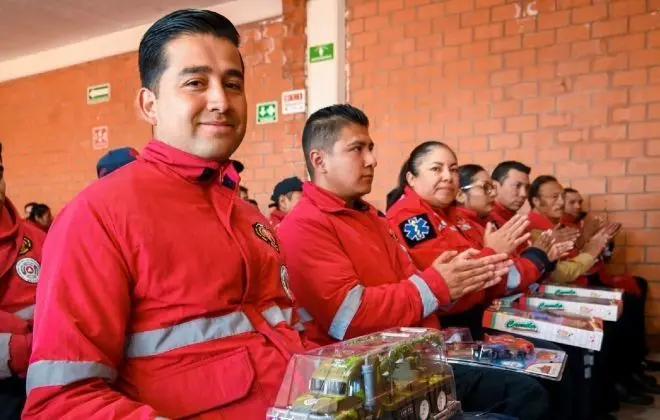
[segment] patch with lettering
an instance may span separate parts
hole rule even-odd
[[[278,243],[270,229],[260,222],[253,223],[253,229],[255,233],[258,237],[269,245],[279,253],[280,252],[280,248]]]
[[[40,265],[35,259],[31,258],[23,258],[18,260],[16,264],[16,269],[17,273],[21,279],[29,283],[34,284],[38,282],[40,270]]]

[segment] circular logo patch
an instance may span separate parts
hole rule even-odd
[[[27,282],[34,284],[38,282],[40,270],[40,266],[38,262],[32,258],[23,258],[18,260],[16,264],[16,271],[20,278]]]
[[[293,302],[293,298],[288,284],[288,271],[286,267],[287,266],[282,265],[281,268],[280,272],[281,282],[283,288],[288,298]]]

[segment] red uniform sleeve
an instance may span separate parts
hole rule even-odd
[[[24,377],[26,372],[30,353],[32,337],[30,330],[30,325],[28,321],[22,319],[11,313],[0,311],[0,380],[15,376]]]
[[[152,408],[134,401],[112,389],[110,385],[117,377],[117,368],[123,359],[124,339],[130,310],[129,273],[116,243],[111,239],[113,226],[103,222],[103,215],[79,198],[60,214],[47,237],[42,256],[43,265],[37,295],[33,351],[27,376],[27,400],[23,415],[25,419],[85,418],[154,419],[157,415]]]
[[[290,285],[297,300],[310,314],[316,323],[335,339],[342,340],[397,326],[413,326],[432,314],[438,306],[449,304],[448,288],[440,276],[432,269],[414,274],[396,283],[377,286],[364,286],[354,269],[350,259],[345,253],[334,231],[316,220],[306,219],[280,225],[278,234],[283,244],[284,254],[290,277]]]

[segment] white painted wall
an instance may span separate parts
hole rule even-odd
[[[84,41],[5,61],[0,63],[0,82],[45,72],[107,57],[137,50],[142,37],[151,24],[147,24],[97,37]],[[224,15],[236,25],[259,21],[282,15],[282,2],[278,0],[235,0],[207,8]]]
[[[345,59],[346,54],[345,27],[345,0],[308,0],[307,7],[307,45],[306,52],[308,105],[307,110],[307,116],[321,108],[338,103],[344,103],[346,99],[346,82]],[[328,43],[335,43],[335,60],[315,63],[309,63],[309,47]]]

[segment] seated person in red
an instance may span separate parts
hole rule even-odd
[[[439,328],[439,322],[434,313],[445,309],[464,294],[480,289],[507,272],[506,256],[499,254],[473,259],[471,250],[451,259],[455,252],[441,255],[424,271],[416,269],[388,226],[383,214],[361,199],[371,191],[375,167],[374,143],[369,134],[369,120],[363,112],[349,105],[335,105],[317,111],[308,118],[303,131],[302,144],[306,162],[312,181],[304,184],[302,198],[281,224],[278,232],[289,273],[289,284],[298,302],[310,316],[304,317],[306,330],[316,342],[329,342],[346,339],[396,326],[419,326]],[[462,366],[454,368],[458,396],[467,411],[488,410],[526,419],[546,418],[549,410],[546,391],[533,379],[520,375]]]
[[[295,206],[298,202],[302,194],[303,184],[299,178],[294,176],[282,180],[275,185],[271,198],[274,208],[270,215],[269,220],[274,228],[277,229],[284,218]]]
[[[387,212],[388,221],[402,243],[406,244],[413,260],[419,269],[425,269],[433,257],[450,250],[459,252],[471,248],[479,249],[482,255],[489,255],[497,252],[509,254],[514,262],[503,282],[484,291],[476,291],[461,299],[445,314],[439,313],[442,325],[463,326],[468,327],[477,339],[483,335],[481,324],[483,312],[492,299],[517,290],[525,290],[541,278],[551,264],[547,254],[551,247],[550,237],[545,236],[539,243],[540,247],[532,247],[525,250],[521,259],[515,250],[528,239],[529,235],[524,233],[527,224],[524,216],[515,216],[496,231],[490,222],[485,228],[462,215],[455,202],[459,188],[459,174],[457,158],[453,150],[441,142],[429,141],[417,146],[403,166],[399,178],[398,190],[401,195]],[[544,383],[552,394],[553,418],[562,419],[571,418],[572,410],[570,399],[573,387],[568,375],[560,384]],[[469,180],[464,191],[483,191],[485,181],[491,181],[484,171],[486,180]],[[536,341],[539,347],[559,349],[556,345],[543,341]],[[469,200],[466,192],[461,192],[458,197],[464,202]]]
[[[497,188],[497,195],[490,216],[490,220],[494,222],[497,226],[502,226],[517,214],[524,205],[527,199],[527,195],[530,185],[529,175],[532,169],[528,166],[516,161],[506,161],[497,165],[492,174],[492,180],[496,182]]]

